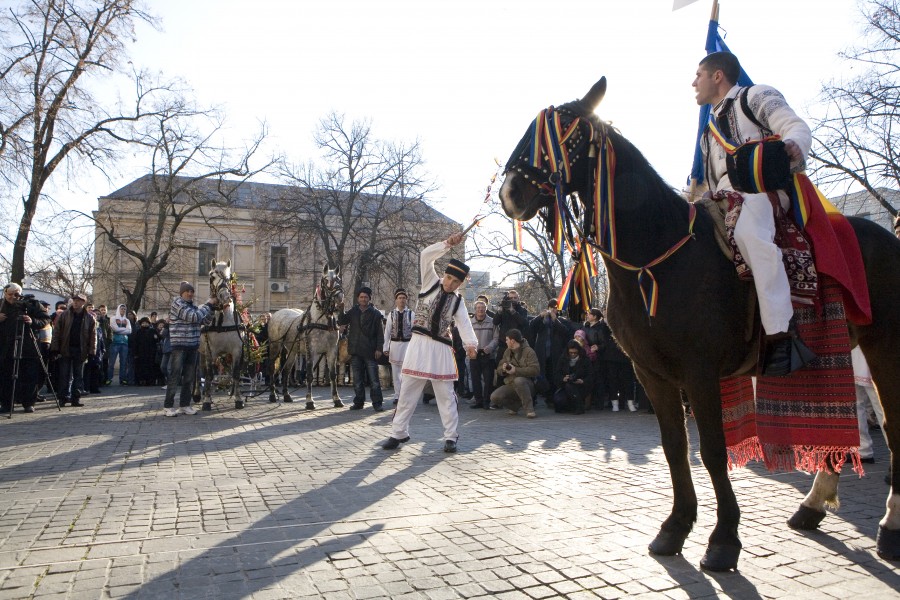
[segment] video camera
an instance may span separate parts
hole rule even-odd
[[[33,317],[38,317],[46,314],[41,303],[35,296],[34,294],[25,294],[27,295],[18,296],[12,304],[20,310],[21,314]]]
[[[520,303],[518,300],[514,300],[509,297],[509,292],[505,293],[500,303],[501,308],[505,310],[511,309],[516,311],[519,307]]]

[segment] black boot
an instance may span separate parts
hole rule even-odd
[[[761,376],[785,376],[803,367],[816,358],[815,354],[803,343],[797,332],[795,319],[791,318],[787,332],[773,334],[766,336],[765,348]]]

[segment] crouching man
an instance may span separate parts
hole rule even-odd
[[[421,278],[423,286],[419,294],[411,337],[402,368],[402,386],[393,421],[391,437],[381,446],[389,451],[409,440],[409,423],[427,382],[431,381],[444,430],[444,452],[453,453],[457,448],[458,406],[453,384],[458,377],[452,343],[451,325],[456,325],[469,358],[475,358],[478,343],[463,298],[457,291],[469,273],[469,267],[456,259],[451,259],[441,279],[434,270],[434,262],[463,240],[463,233],[456,233],[446,240],[425,248],[420,255]]]
[[[507,349],[498,362],[497,373],[504,383],[491,394],[491,404],[507,408],[510,415],[517,415],[519,408],[524,409],[527,418],[535,418],[534,399],[535,386],[533,380],[540,372],[539,361],[535,352],[528,344],[519,330],[514,329],[507,331],[506,338]]]

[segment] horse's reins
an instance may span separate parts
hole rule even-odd
[[[571,181],[572,163],[579,158],[580,144],[576,148],[571,162],[566,144],[580,124],[583,118],[576,116],[566,129],[561,131],[561,123],[558,111],[552,106],[540,112],[532,125],[529,163],[531,167],[549,175],[546,182],[525,178],[539,188],[544,195],[551,195],[551,188],[556,201],[554,222],[552,234],[556,251],[561,251],[562,237],[569,229],[574,228],[582,240],[594,248],[606,259],[622,268],[636,273],[646,312],[651,317],[655,316],[658,303],[658,283],[651,269],[667,259],[694,237],[693,228],[696,217],[696,207],[689,202],[688,233],[666,251],[643,266],[635,266],[617,257],[613,184],[615,172],[615,152],[604,124],[596,128],[588,118],[583,119],[591,129],[587,139],[590,146],[589,157],[597,157],[596,173],[593,179],[594,215],[594,240],[587,236],[571,213],[565,201],[568,192],[565,186]],[[644,273],[651,279],[650,297],[644,290],[643,281]],[[564,239],[570,247],[575,247],[569,235]]]

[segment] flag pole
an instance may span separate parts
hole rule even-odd
[[[718,22],[719,11],[719,7],[718,0],[713,0],[712,4],[711,15],[710,20]]]

